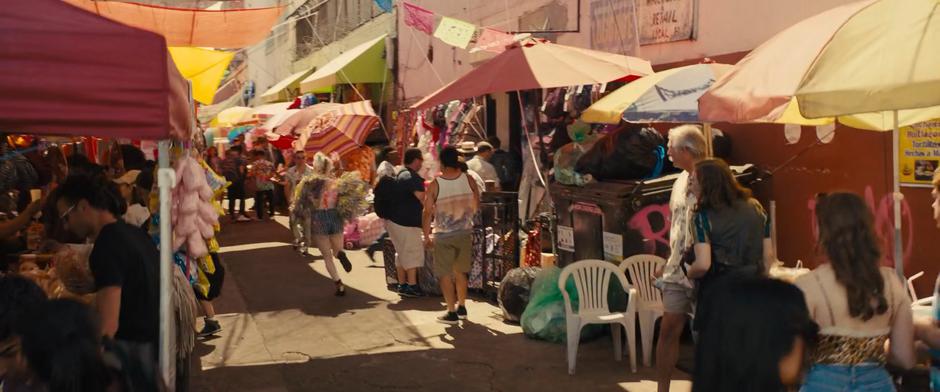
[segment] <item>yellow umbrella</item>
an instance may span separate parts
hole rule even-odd
[[[177,67],[184,78],[191,81],[193,98],[202,104],[209,105],[213,103],[214,97],[229,65],[234,56],[234,52],[227,52],[191,47],[170,47],[169,51]]]
[[[221,111],[211,123],[212,126],[233,126],[237,124],[251,120],[254,110],[253,108],[240,106],[235,106]]]

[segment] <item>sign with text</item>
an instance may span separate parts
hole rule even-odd
[[[603,234],[603,246],[605,259],[610,260],[619,261],[623,259],[623,239],[622,235],[617,234],[604,231]]]
[[[937,119],[900,128],[899,143],[899,161],[900,179],[901,184],[916,185],[931,185],[934,172],[940,165],[940,119]]]
[[[574,252],[574,236],[573,227],[568,226],[557,225],[557,245],[558,249],[567,251]]]
[[[647,1],[645,0],[592,0],[590,4],[591,22],[591,49],[627,55],[635,55],[639,45],[637,33],[637,21],[635,1]]]
[[[637,19],[639,26],[639,45],[648,45],[692,39],[694,35],[695,21],[695,0],[637,0]]]

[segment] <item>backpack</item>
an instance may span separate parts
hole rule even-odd
[[[391,219],[391,214],[395,207],[394,207],[396,196],[398,192],[398,185],[396,177],[388,176],[381,176],[373,191],[374,197],[374,209],[376,214],[382,219]]]

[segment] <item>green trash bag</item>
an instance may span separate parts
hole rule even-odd
[[[556,343],[565,343],[567,339],[567,332],[566,315],[563,295],[558,286],[558,281],[561,270],[558,266],[545,269],[538,274],[533,282],[529,302],[520,319],[524,334],[531,338],[549,341]],[[616,278],[612,278],[609,286],[608,303],[612,311],[622,311],[626,309],[626,295],[620,283]],[[581,329],[581,341],[593,339],[604,334],[609,330],[608,326],[602,325],[588,325]],[[569,277],[565,287],[571,300],[573,310],[578,311],[579,301],[573,278]]]

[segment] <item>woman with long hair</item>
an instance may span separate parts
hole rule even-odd
[[[783,281],[762,277],[726,281],[718,284],[714,293],[707,300],[721,305],[713,307],[714,313],[700,337],[696,350],[696,363],[693,379],[693,392],[763,391],[774,392],[794,389],[801,384],[808,357],[815,343],[818,327],[811,318],[801,291],[796,287]]]
[[[298,185],[301,189],[295,193],[292,213],[299,222],[304,222],[304,239],[312,239],[312,243],[319,249],[326,265],[327,270],[336,287],[335,296],[345,296],[345,288],[333,261],[334,257],[338,259],[347,273],[351,271],[352,266],[343,248],[343,234],[344,222],[337,208],[338,198],[337,178],[335,174],[335,163],[326,155],[318,152],[314,157],[311,167],[311,173]]]
[[[873,215],[862,198],[852,193],[835,193],[817,196],[816,219],[818,226],[818,245],[823,252],[826,262],[811,272],[797,279],[796,284],[805,294],[808,307],[821,328],[819,346],[813,357],[813,365],[803,386],[804,391],[854,390],[877,391],[891,391],[895,389],[890,376],[883,366],[889,361],[906,370],[914,365],[913,327],[910,297],[892,268],[880,267],[882,255],[873,226]],[[885,350],[886,340],[890,348]]]
[[[721,280],[765,275],[771,263],[776,260],[770,238],[769,220],[760,203],[751,196],[751,192],[739,184],[727,164],[719,159],[705,159],[696,164],[690,184],[698,202],[693,219],[693,233],[695,241],[692,254],[684,259],[693,261],[687,270],[687,277],[697,279],[698,288],[695,329],[701,331],[708,323],[709,307],[704,299],[709,295],[711,286]]]

